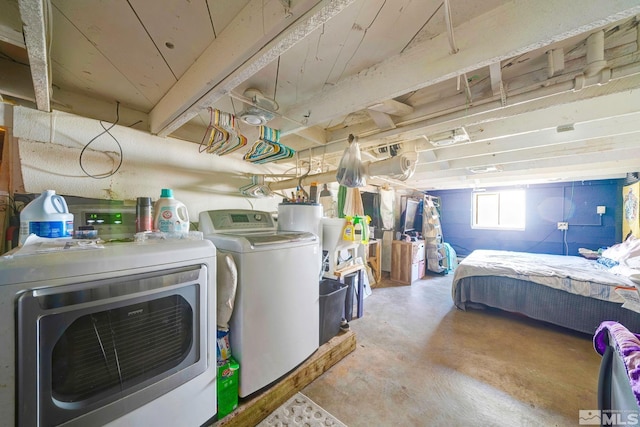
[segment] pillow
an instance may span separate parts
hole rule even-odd
[[[628,276],[630,280],[637,284],[640,284],[640,273],[633,273],[635,274],[631,274]]]
[[[626,259],[640,256],[640,240],[631,235],[623,242],[612,246],[602,252],[602,256],[613,260],[618,262],[626,260]]]
[[[640,269],[640,257],[630,257],[632,258],[628,258],[625,262],[630,268],[639,269]]]

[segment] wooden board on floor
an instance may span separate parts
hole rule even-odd
[[[216,427],[229,426],[253,426],[259,423],[292,396],[314,380],[350,353],[356,349],[355,333],[350,330],[339,334],[318,348],[316,352],[287,376],[268,389],[246,401],[241,402],[235,411],[212,425]]]

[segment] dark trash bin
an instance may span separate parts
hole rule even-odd
[[[339,333],[345,305],[345,298],[347,286],[335,280],[329,279],[323,279],[319,284],[319,329],[319,345],[322,345]]]

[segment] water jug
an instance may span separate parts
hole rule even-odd
[[[168,233],[185,233],[189,231],[189,218],[186,206],[173,198],[173,191],[170,189],[162,189],[160,199],[157,200],[154,206],[154,229],[160,231]]]
[[[68,207],[64,198],[60,195],[56,195],[54,190],[46,190],[40,195],[23,208],[20,214],[20,244],[23,244],[27,237],[31,234],[35,234],[40,237],[51,238],[62,238],[71,237],[73,232],[73,214],[69,213]]]

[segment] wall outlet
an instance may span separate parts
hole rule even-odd
[[[558,222],[557,225],[557,229],[560,230],[568,230],[569,223],[567,222]]]

